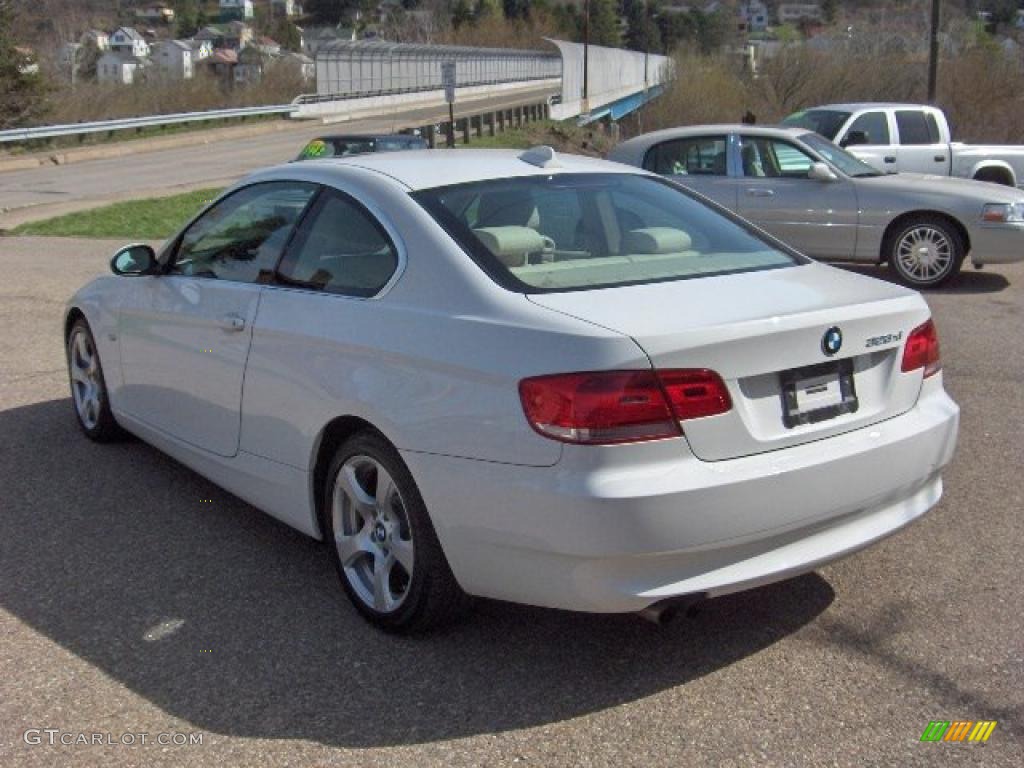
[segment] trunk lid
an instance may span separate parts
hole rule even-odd
[[[734,407],[724,414],[685,421],[683,430],[696,457],[711,462],[774,450],[827,437],[896,416],[914,407],[920,390],[922,373],[901,373],[902,347],[909,333],[931,315],[917,292],[818,263],[783,269],[605,289],[530,295],[529,299],[539,305],[630,336],[642,347],[656,369],[709,368],[725,379]],[[823,351],[825,333],[836,327],[842,334],[841,348],[831,356]]]

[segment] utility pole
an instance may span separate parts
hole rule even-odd
[[[588,54],[590,31],[590,15],[589,11],[590,5],[590,0],[585,0],[584,7],[584,39],[583,62],[583,73],[582,104],[584,112],[589,112],[588,91]]]
[[[930,36],[929,43],[928,86],[927,98],[928,102],[934,104],[937,90],[937,72],[939,48],[938,43],[938,33],[940,21],[940,0],[932,0]]]

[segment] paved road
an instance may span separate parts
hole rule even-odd
[[[204,144],[202,132],[195,132],[196,145],[58,166],[50,165],[29,170],[0,173],[0,211],[16,211],[28,206],[61,205],[63,213],[70,203],[82,201],[94,202],[142,196],[168,188],[187,188],[233,180],[257,168],[289,160],[297,155],[304,141],[328,130],[339,132],[386,132],[448,120],[448,108],[444,106],[404,110],[391,116],[335,124],[326,127],[317,121],[296,122],[294,130]],[[473,114],[543,101],[551,92],[551,87],[475,99],[459,104],[457,115]],[[6,225],[0,215],[0,226]]]
[[[661,629],[631,617],[594,617],[485,602],[468,621],[439,635],[409,640],[379,635],[360,620],[342,596],[322,547],[286,528],[138,441],[100,448],[77,432],[66,389],[58,330],[62,303],[78,284],[102,270],[113,244],[0,238],[0,323],[0,765],[9,766],[145,765],[346,766],[855,766],[1024,765],[1024,581],[1021,577],[1024,476],[1024,266],[964,274],[949,291],[930,295],[942,338],[947,385],[963,408],[963,433],[942,504],[912,528],[850,559],[789,582],[710,602],[691,617]],[[203,733],[203,746],[28,746],[22,739],[27,728],[108,734]],[[922,744],[917,740],[930,719],[998,719],[988,744]]]

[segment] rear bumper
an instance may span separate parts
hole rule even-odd
[[[950,460],[955,446],[959,411],[936,376],[926,382],[917,406],[901,416],[853,432],[786,449],[727,461],[703,462],[693,457],[683,439],[604,448],[567,447],[559,464],[546,468],[529,468],[414,453],[403,454],[421,490],[454,573],[464,589],[473,594],[531,604],[599,612],[631,612],[665,599],[695,593],[718,595],[785,578],[851,553],[905,526],[933,506],[941,495],[940,469]]]
[[[1024,224],[1007,223],[1003,224],[980,225],[973,228],[970,233],[971,243],[970,260],[975,264],[997,264],[1018,262],[1024,260]]]

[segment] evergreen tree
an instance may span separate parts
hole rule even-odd
[[[590,0],[589,9],[590,26],[589,31],[589,44],[613,47],[618,47],[621,41],[618,23],[617,6],[617,0]]]
[[[39,74],[28,73],[23,71],[29,63],[25,55],[17,50],[16,42],[13,38],[14,10],[12,0],[0,0],[0,130],[22,127],[35,121],[47,112],[46,97],[48,90],[45,82]]]
[[[625,3],[627,15],[626,47],[637,51],[650,52],[656,52],[662,49],[662,43],[660,31],[655,20],[656,8],[651,4],[646,3],[641,0],[629,0]]]
[[[173,7],[175,12],[176,28],[176,34],[178,38],[189,38],[195,35],[200,28],[200,9],[198,0],[176,0]]]
[[[468,0],[456,0],[452,8],[452,25],[457,30],[462,26],[472,21],[473,13]]]

